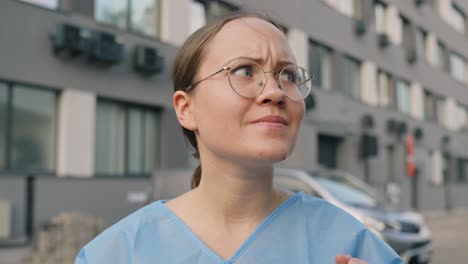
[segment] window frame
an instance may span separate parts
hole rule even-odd
[[[23,82],[13,81],[2,79],[0,79],[0,83],[6,84],[7,96],[5,116],[5,153],[4,168],[0,168],[0,175],[4,174],[13,175],[23,175],[32,173],[36,175],[52,176],[56,174],[57,158],[57,141],[59,121],[59,98],[60,90],[51,87]],[[55,142],[53,150],[53,163],[52,170],[34,169],[23,169],[13,168],[12,163],[12,157],[13,141],[14,133],[13,135],[14,122],[13,117],[14,113],[13,104],[13,91],[16,86],[23,86],[38,91],[43,91],[52,93],[55,97],[56,103],[54,111],[55,111],[55,120],[53,128],[55,137]]]

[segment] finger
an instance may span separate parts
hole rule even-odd
[[[349,260],[350,261],[346,263],[348,264],[368,264],[367,262],[356,258],[353,258]]]
[[[351,260],[352,257],[350,255],[346,255],[340,254],[342,255],[337,255],[335,258],[336,264],[348,264],[348,261]]]

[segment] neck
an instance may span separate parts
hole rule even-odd
[[[285,194],[282,195],[273,189],[273,169],[272,165],[259,168],[248,168],[237,166],[229,162],[221,162],[219,160],[208,162],[202,161],[202,177],[199,186],[194,190],[193,194],[200,203],[214,219],[222,219],[226,226],[241,224],[249,224],[256,225],[260,222],[275,208],[285,199]],[[210,166],[210,164],[216,164],[216,166]]]

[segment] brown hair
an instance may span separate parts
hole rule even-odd
[[[189,36],[180,49],[176,57],[173,69],[172,77],[173,79],[174,91],[183,90],[190,86],[193,82],[205,53],[205,48],[223,27],[226,24],[231,21],[243,18],[252,17],[264,20],[270,23],[282,31],[282,30],[268,15],[250,11],[238,11],[207,24],[199,29]],[[196,139],[194,132],[182,127],[184,136],[186,140],[194,149],[193,156],[198,159],[200,156]],[[195,170],[192,177],[191,188],[195,188],[199,185],[201,178],[201,163]]]

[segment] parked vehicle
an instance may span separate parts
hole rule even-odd
[[[341,171],[331,170],[326,170],[308,171],[280,168],[275,169],[274,182],[275,186],[295,192],[303,192],[323,199],[346,211],[367,226],[390,245],[403,259],[405,263],[412,264],[421,264],[430,263],[433,249],[432,244],[432,236],[421,215],[413,211],[399,211],[388,208],[383,195],[377,195],[377,193],[373,188],[352,175]]]

